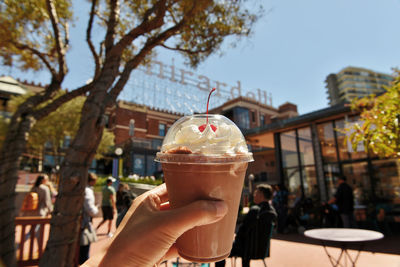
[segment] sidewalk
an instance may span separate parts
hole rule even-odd
[[[271,240],[271,257],[266,259],[267,267],[317,267],[332,266],[323,248],[318,242],[297,234],[291,234],[287,235],[278,235]],[[384,239],[367,243],[360,255],[356,266],[367,267],[400,267],[400,236],[394,237],[385,237]],[[106,234],[107,228],[105,224],[99,229],[99,241],[91,245],[91,254],[95,253],[99,248],[103,244],[109,239]],[[328,247],[328,252],[336,258],[339,254],[341,249],[334,247]],[[262,267],[264,266],[261,260],[251,261],[251,267]],[[175,260],[169,260],[167,264],[163,264],[159,266],[173,267],[172,262],[177,261]],[[97,226],[100,222],[102,218],[95,218],[94,225]],[[356,251],[350,249],[350,255],[355,258]],[[227,259],[226,267],[231,267],[231,259]],[[241,262],[238,257],[236,266],[241,267]],[[180,262],[187,262],[187,261],[180,259]],[[214,267],[213,262],[209,267]],[[114,230],[115,232],[115,224],[113,224]]]

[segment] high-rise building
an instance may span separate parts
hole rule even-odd
[[[381,73],[363,68],[353,67],[346,67],[336,74],[329,74],[325,80],[330,107],[339,103],[350,102],[355,98],[361,98],[373,94],[378,95],[383,93],[386,91],[386,87],[393,81],[394,77],[388,74]]]

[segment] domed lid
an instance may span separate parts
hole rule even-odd
[[[212,114],[197,114],[183,117],[173,124],[166,135],[162,145],[161,152],[157,153],[156,161],[163,162],[173,162],[190,161],[214,163],[245,162],[253,161],[252,153],[249,152],[244,136],[236,125],[230,120],[224,116]]]

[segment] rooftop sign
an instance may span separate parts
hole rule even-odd
[[[156,108],[188,114],[196,112],[205,112],[205,105],[209,91],[213,88],[217,88],[210,103],[210,108],[214,108],[221,105],[231,99],[241,96],[247,97],[266,105],[272,105],[272,94],[260,89],[252,90],[243,90],[240,80],[234,85],[229,85],[223,82],[211,79],[204,75],[199,75],[188,70],[175,68],[173,61],[171,66],[160,61],[152,61],[151,63],[132,72],[131,78],[121,95],[122,99]]]

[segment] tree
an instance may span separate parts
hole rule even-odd
[[[345,130],[350,133],[349,140],[352,144],[354,150],[356,150],[359,143],[362,142],[367,151],[373,153],[382,158],[400,158],[400,75],[400,71],[396,71],[397,75],[393,83],[384,94],[377,96],[374,95],[353,101],[351,106],[353,110],[360,112],[360,119],[361,123],[353,125]]]
[[[67,138],[71,139],[75,137],[76,132],[78,128],[82,109],[85,97],[79,96],[62,105],[49,115],[36,123],[32,128],[29,134],[27,145],[27,149],[30,153],[38,156],[42,155],[46,146],[55,159],[55,164],[60,165],[66,148],[69,146],[65,144]],[[102,139],[96,153],[96,158],[99,159],[104,155],[111,152],[110,148],[114,145],[114,134],[104,128]],[[13,97],[9,103],[11,113],[31,95],[27,94],[21,96]],[[0,137],[4,135],[8,126],[7,120],[5,118],[1,118],[0,123]],[[60,91],[58,97],[66,93],[62,91]]]
[[[94,73],[91,82],[77,90],[88,92],[83,108],[79,128],[62,164],[60,172],[60,187],[51,222],[50,237],[39,266],[72,266],[79,229],[79,221],[88,169],[100,142],[106,121],[105,114],[106,109],[115,105],[118,95],[126,84],[133,70],[141,64],[146,64],[158,46],[163,48],[179,52],[187,58],[187,64],[195,67],[210,55],[220,50],[223,40],[230,36],[242,37],[250,34],[253,25],[259,16],[249,11],[244,0],[231,1],[215,0],[194,1],[190,0],[133,0],[129,1],[111,0],[107,1],[97,0],[91,0],[86,35],[86,40],[91,52],[94,64]],[[91,36],[95,21],[103,28],[104,37],[96,46]],[[41,0],[31,1],[26,2],[34,2],[40,6]],[[46,0],[47,5],[54,4],[52,0]],[[16,5],[21,5],[26,1],[16,1]],[[59,2],[69,4],[69,0]],[[53,9],[47,8],[47,14]],[[12,23],[18,23],[17,19]]]
[[[43,91],[30,97],[18,107],[11,118],[0,154],[0,256],[7,266],[15,266],[16,262],[14,245],[15,215],[15,189],[18,178],[18,172],[21,156],[26,146],[27,138],[32,126],[39,120],[45,117],[64,103],[77,96],[82,95],[92,88],[90,83],[57,98],[57,94],[68,71],[66,63],[66,54],[69,42],[68,25],[72,19],[71,4],[68,0],[57,0],[35,1],[27,0],[5,0],[0,2],[0,57],[3,65],[16,66],[23,70],[27,69],[38,70],[46,69],[51,75],[51,80]]]

